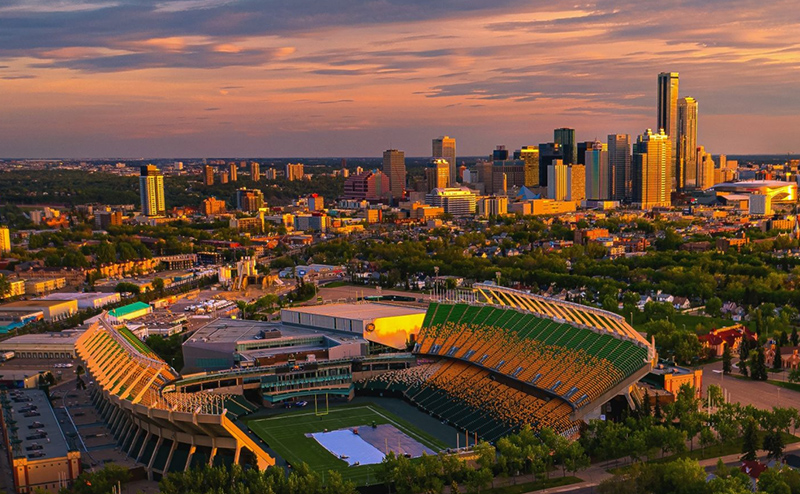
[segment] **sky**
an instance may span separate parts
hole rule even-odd
[[[554,127],[574,127],[579,140],[605,140],[609,133],[639,134],[656,124],[656,92],[658,72],[680,72],[680,96],[693,96],[699,103],[699,143],[715,154],[800,153],[800,43],[795,41],[800,14],[795,0],[602,0],[594,2],[492,0],[3,0],[0,4],[0,156],[86,158],[379,156],[385,148],[403,149],[409,157],[431,155],[431,139],[442,134],[457,138],[458,155],[488,155],[497,144],[511,149],[551,141]]]

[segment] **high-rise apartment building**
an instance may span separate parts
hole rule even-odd
[[[404,152],[394,149],[390,149],[383,152],[383,173],[389,177],[390,184],[391,198],[396,200],[402,198],[405,187],[406,175],[405,157]]]
[[[265,172],[265,176],[266,180],[270,180],[273,181],[277,179],[277,170],[274,168],[267,168]]]
[[[627,134],[613,134],[608,136],[608,158],[611,177],[611,181],[612,199],[619,201],[630,200],[632,196],[631,161],[631,149],[630,136]]]
[[[285,170],[285,176],[288,181],[302,180],[304,177],[304,167],[302,163],[287,163]]]
[[[206,186],[210,186],[214,184],[214,168],[210,165],[205,165],[203,169],[203,184]]]
[[[662,206],[671,207],[671,176],[670,169],[672,165],[672,143],[669,137],[662,129],[656,134],[651,129],[647,129],[644,134],[640,135],[634,145],[632,168],[633,190],[633,203],[644,209]]]
[[[604,201],[610,200],[612,196],[611,185],[611,174],[609,164],[608,148],[607,144],[595,141],[590,149],[586,149],[584,158],[586,174],[586,198],[590,200]]]
[[[163,176],[157,167],[153,165],[147,165],[140,168],[140,189],[141,209],[143,216],[157,216],[164,215],[166,210],[165,205]]]
[[[532,187],[538,187],[540,183],[540,175],[539,171],[540,163],[540,156],[538,146],[523,146],[520,150],[517,158],[523,161],[524,165],[524,186],[531,188]]]
[[[249,212],[255,212],[264,206],[264,200],[262,190],[241,188],[236,190],[236,205],[238,210]]]
[[[448,161],[442,158],[433,158],[426,168],[426,192],[430,192],[434,189],[439,188],[450,188],[450,165]]]
[[[698,146],[696,150],[695,159],[697,164],[696,171],[697,175],[696,188],[702,190],[706,190],[715,185],[715,164],[711,154],[706,152],[704,146]]]
[[[677,143],[677,169],[679,173],[677,185],[679,189],[690,188],[696,187],[697,183],[697,164],[696,159],[697,137],[698,107],[697,101],[692,96],[678,99],[677,122],[677,133],[676,137]]]
[[[456,159],[456,140],[448,136],[442,136],[432,140],[432,158],[444,158],[449,164],[450,184],[455,185],[457,180],[457,173],[458,167]]]
[[[229,172],[226,170],[221,170],[219,173],[219,178],[220,184],[227,184],[229,181]]]
[[[256,162],[251,162],[250,165],[250,172],[251,180],[254,181],[259,181],[260,179],[260,164]]]
[[[677,156],[678,152],[677,135],[677,122],[679,79],[679,74],[676,72],[663,72],[658,75],[657,127],[656,131],[663,129],[664,133],[669,137],[672,147],[671,151],[669,176],[670,190],[676,190],[678,177],[680,170],[677,169]]]
[[[229,164],[229,178],[231,182],[236,182],[238,178],[238,174],[237,165],[235,162],[233,162]]]
[[[559,128],[554,130],[554,142],[560,145],[562,149],[564,164],[577,164],[577,144],[575,138],[575,129],[569,128]]]
[[[11,250],[10,232],[8,227],[0,227],[0,254],[8,252]]]

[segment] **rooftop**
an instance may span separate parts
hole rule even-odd
[[[111,316],[119,318],[137,311],[146,310],[150,308],[149,304],[142,302],[137,302],[109,311],[109,313]]]
[[[403,316],[410,315],[425,314],[426,310],[422,308],[376,303],[362,303],[358,304],[331,304],[283,309],[285,311],[325,316],[358,320],[373,320],[378,318]]]
[[[69,344],[73,345],[86,329],[81,329],[65,330],[61,332],[53,332],[33,334],[26,334],[13,337],[0,342],[0,348],[5,348],[9,345],[18,344]]]
[[[15,452],[14,457],[27,457],[31,459],[37,459],[60,458],[66,456],[69,449],[67,441],[44,391],[32,389],[28,390],[19,390],[8,393],[11,409],[10,417],[16,422],[17,432],[21,447]],[[25,412],[26,407],[35,407],[35,412]],[[36,416],[25,416],[34,414]]]
[[[35,300],[25,300],[7,303],[0,306],[0,311],[17,310],[33,310],[45,307],[56,307],[63,304],[76,301],[74,299],[60,300],[42,300],[39,299]]]

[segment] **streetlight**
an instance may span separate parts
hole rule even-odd
[[[438,290],[437,289],[438,282],[439,266],[434,266],[434,270],[435,274],[433,292],[434,290],[434,299],[438,301],[437,294]]]

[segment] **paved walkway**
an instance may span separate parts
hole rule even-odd
[[[702,367],[703,373],[703,391],[704,397],[709,385],[714,384],[720,386],[729,393],[730,402],[738,402],[744,405],[750,404],[761,409],[770,409],[775,406],[800,408],[800,392],[782,388],[765,382],[740,379],[730,376],[724,376],[721,372],[722,362],[716,362]],[[769,378],[776,380],[785,380],[787,373],[769,373]],[[734,368],[734,373],[738,371]]]

